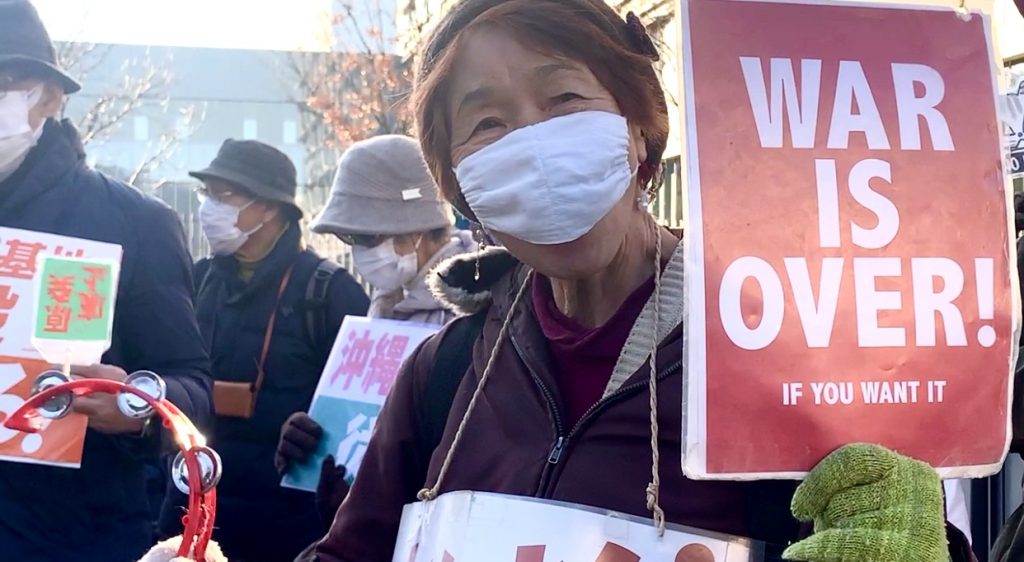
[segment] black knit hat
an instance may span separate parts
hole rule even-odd
[[[27,0],[0,0],[0,70],[11,67],[25,69],[32,75],[38,74],[50,77],[59,82],[67,95],[76,92],[82,87],[73,79],[61,69],[57,60],[55,48],[34,6]]]
[[[288,156],[274,147],[258,141],[229,139],[224,142],[212,163],[203,170],[189,172],[189,175],[203,181],[212,178],[220,179],[239,186],[257,197],[282,203],[288,206],[299,218],[303,215],[296,203],[297,177],[296,168]]]

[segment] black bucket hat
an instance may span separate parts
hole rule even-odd
[[[212,178],[223,180],[239,186],[259,198],[279,202],[291,208],[296,217],[301,217],[303,213],[296,203],[297,171],[290,158],[278,149],[259,141],[227,139],[223,144],[211,164],[203,170],[189,172],[189,175],[202,181]]]
[[[7,67],[15,67],[28,70],[31,74],[41,74],[46,75],[58,81],[67,95],[81,90],[80,84],[72,78],[59,66],[54,46],[34,6],[27,0],[0,0],[0,69]]]

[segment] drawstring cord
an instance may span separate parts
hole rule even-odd
[[[501,348],[507,339],[512,316],[518,307],[529,281],[529,272],[518,290],[499,332],[497,340],[471,399],[462,418],[439,471],[437,479],[433,486],[420,490],[416,497],[421,501],[432,501],[436,498],[451,464],[456,449],[461,441],[470,416],[475,409],[484,387],[491,375]],[[651,451],[652,457],[651,480],[646,489],[646,504],[652,515],[660,537],[664,535],[666,528],[665,514],[660,505],[660,477],[659,473],[660,455],[658,444],[659,429],[658,418],[657,381],[657,355],[658,339],[656,328],[652,334],[649,382],[650,405]],[[660,311],[662,250],[660,236],[655,245],[654,327],[658,326]]]
[[[664,535],[666,527],[665,514],[660,505],[660,477],[659,473],[660,455],[658,443],[659,430],[658,417],[657,380],[657,372],[656,368],[658,343],[657,328],[659,324],[661,291],[661,240],[659,235],[655,247],[655,283],[654,306],[654,323],[655,329],[652,333],[649,382],[651,443],[652,457],[652,478],[646,489],[646,506],[651,512],[660,537]]]
[[[450,466],[455,451],[461,440],[469,418],[474,410],[484,387],[492,372],[496,359],[507,336],[512,317],[518,307],[529,281],[531,274],[527,273],[518,291],[499,332],[497,340],[471,399],[457,429],[451,445],[447,452],[435,483],[432,487],[422,489],[416,496],[421,501],[430,501],[436,499],[444,478]]]

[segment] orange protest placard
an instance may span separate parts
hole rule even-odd
[[[1011,364],[1019,313],[1013,276],[1008,207],[988,24],[979,13],[964,19],[951,9],[719,0],[691,0],[685,3],[689,227],[688,398],[684,468],[690,476],[704,478],[800,476],[838,446],[859,441],[879,443],[933,464],[946,476],[976,476],[996,470],[1008,447]]]
[[[24,462],[36,462],[77,467],[81,461],[84,442],[82,438],[88,421],[84,416],[73,414],[65,418],[49,422],[45,430],[36,434],[28,434],[15,431],[0,426],[0,459]],[[0,421],[18,408],[31,394],[31,387],[37,375],[53,367],[44,361],[0,356]]]
[[[35,307],[39,287],[58,288],[52,284],[39,282],[44,272],[41,265],[45,256],[54,256],[69,260],[85,258],[119,264],[122,252],[121,246],[36,232],[0,227],[0,424],[29,397],[37,375],[51,367],[33,344],[34,323],[37,319]],[[77,467],[81,461],[87,423],[87,418],[72,413],[68,417],[50,423],[43,431],[35,435],[18,434],[0,426],[0,461],[9,461]],[[87,274],[77,286],[67,287],[75,293],[66,295],[76,306],[75,317],[90,316],[92,312],[86,304],[91,293]],[[43,323],[55,321],[44,317]],[[94,356],[99,357],[104,347]]]

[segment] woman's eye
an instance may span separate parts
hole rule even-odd
[[[482,120],[477,124],[473,131],[473,135],[474,134],[498,127],[502,127],[502,123],[496,118],[489,117]]]
[[[583,97],[575,93],[567,92],[553,98],[553,101],[557,104],[567,103],[573,101],[583,99]]]

